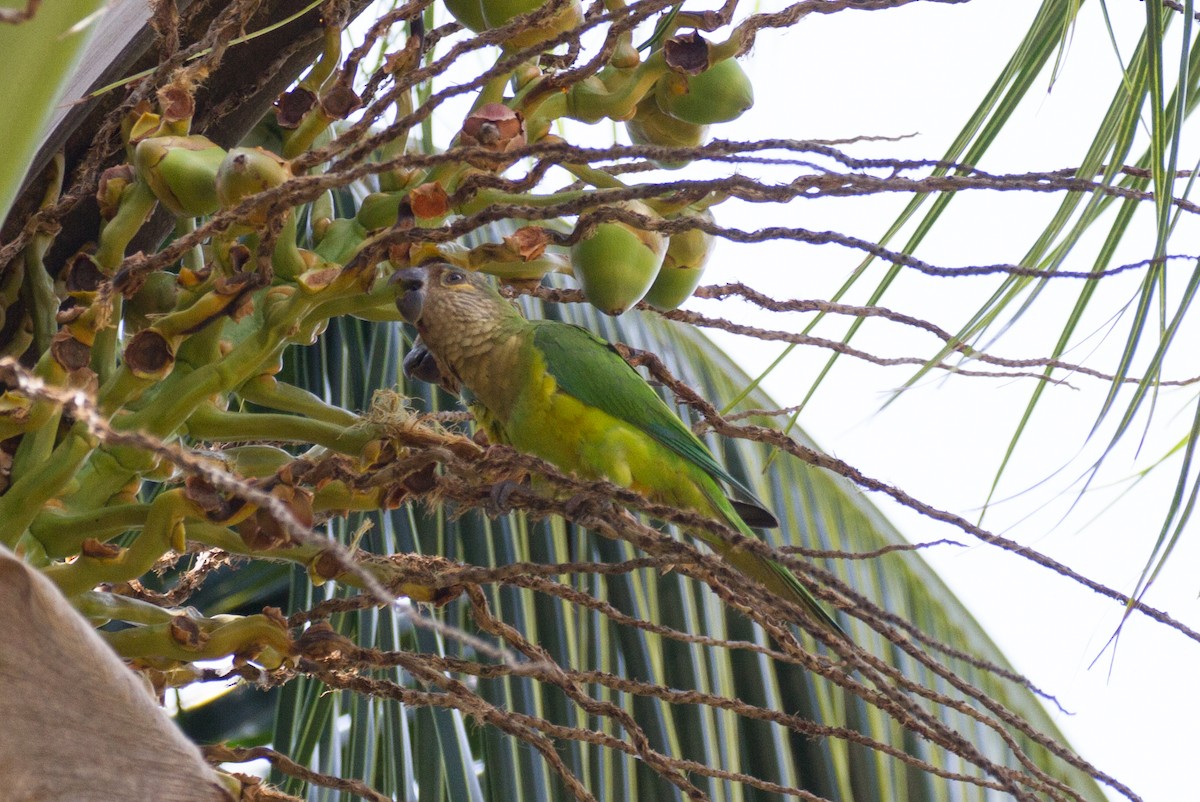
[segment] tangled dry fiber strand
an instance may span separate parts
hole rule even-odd
[[[1185,253],[1079,272],[1011,264],[935,265],[880,242],[798,227],[745,230],[719,223],[720,203],[800,204],[851,196],[1013,192],[1092,197],[1099,204],[1156,204],[1147,169],[1115,164],[996,175],[954,161],[856,158],[854,147],[888,140],[706,139],[696,144],[576,144],[553,123],[624,122],[644,112],[656,82],[683,69],[664,65],[662,40],[704,40],[713,65],[746,55],[758,40],[818,15],[888,11],[925,0],[808,0],[765,13],[731,0],[716,10],[677,13],[668,0],[591,3],[563,30],[542,28],[576,5],[563,0],[473,33],[429,0],[393,4],[354,24],[355,46],[340,43],[365,3],[331,0],[302,10],[265,0],[154,2],[143,55],[131,54],[110,79],[143,71],[138,79],[100,93],[40,159],[0,238],[0,542],[43,571],[83,616],[108,623],[101,635],[160,695],[203,681],[227,680],[240,700],[267,694],[280,713],[250,720],[252,748],[228,730],[203,752],[244,799],[302,799],[314,786],[365,799],[505,798],[922,799],[1098,800],[1101,785],[1132,801],[1138,794],[1067,746],[1039,704],[1057,701],[1011,668],[920,559],[920,550],[978,543],[1018,555],[1200,642],[1200,634],[1165,613],[824,453],[794,431],[764,393],[750,392],[734,413],[717,408],[751,381],[696,332],[706,328],[867,361],[1001,381],[1194,384],[1200,377],[1137,377],[1052,357],[1005,354],[965,342],[943,324],[882,306],[771,296],[745,283],[701,286],[688,294],[725,303],[723,316],[647,305],[616,321],[595,314],[596,297],[545,275],[568,270],[572,249],[620,228],[665,242],[692,233],[747,244],[784,240],[829,247],[927,277],[1084,282],[1162,270]],[[783,533],[756,540],[696,513],[656,503],[623,486],[569,476],[540,459],[477,437],[445,389],[397,377],[405,340],[390,275],[432,257],[495,273],[529,314],[578,322],[611,338],[728,465],[781,515]],[[875,353],[839,340],[738,322],[745,303],[772,314],[840,316],[921,333],[941,355]],[[845,638],[685,537],[700,530],[786,566],[844,626]],[[869,505],[882,494],[940,524],[927,543],[904,543]],[[210,157],[209,182],[172,183],[168,163]],[[487,136],[459,136],[488,101],[521,113],[483,120]],[[231,190],[230,176],[250,163],[270,178]],[[270,783],[231,768],[261,758],[271,763]],[[1199,211],[1186,197],[1165,204],[1185,219]],[[659,42],[639,57],[632,47],[661,26]],[[682,163],[704,171],[651,171]],[[521,130],[497,145],[506,124]]]

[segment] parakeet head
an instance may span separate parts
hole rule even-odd
[[[395,303],[403,318],[415,326],[420,336],[403,363],[406,374],[428,381],[436,381],[449,392],[456,394],[466,385],[478,394],[472,382],[481,384],[489,379],[488,366],[528,324],[513,304],[501,296],[484,275],[446,263],[436,262],[397,271],[390,281],[401,289]]]
[[[511,305],[501,297],[483,274],[446,263],[436,262],[416,267],[411,267],[399,271],[390,279],[404,290],[396,299],[396,306],[404,319],[422,331],[443,321],[452,323],[495,316],[497,309],[511,309]]]

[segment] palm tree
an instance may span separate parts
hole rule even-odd
[[[878,305],[898,270],[937,270],[912,254],[957,193],[984,186],[1060,193],[1063,204],[1039,246],[1018,264],[998,267],[1004,286],[915,373],[985,362],[992,332],[1026,311],[1088,230],[1115,204],[1114,243],[1138,206],[1153,205],[1160,234],[1113,386],[1125,384],[1161,281],[1174,214],[1178,129],[1192,106],[1192,73],[1182,69],[1178,98],[1164,90],[1163,29],[1179,12],[1148,1],[1146,35],[1090,157],[1071,174],[985,176],[973,166],[1069,34],[1080,4],[1046,0],[1026,40],[950,152],[931,162],[857,161],[833,143],[710,139],[748,104],[748,81],[736,62],[756,41],[815,15],[908,3],[797,4],[779,12],[699,12],[667,1],[603,2],[584,17],[577,3],[457,3],[372,6],[346,34],[366,3],[155,4],[147,24],[120,2],[101,15],[49,2],[6,20],[0,42],[23,69],[1,80],[23,88],[0,129],[10,144],[0,175],[3,405],[0,409],[0,558],[12,577],[0,668],[14,689],[0,703],[8,721],[89,699],[96,713],[73,718],[61,742],[90,745],[116,715],[162,734],[147,744],[113,739],[107,772],[36,763],[37,727],[0,735],[10,786],[95,799],[142,792],[196,799],[250,791],[235,765],[267,757],[278,794],[307,798],[432,799],[1103,799],[1101,786],[1134,799],[1132,791],[1073,752],[1044,710],[1045,695],[1020,675],[921,557],[860,490],[878,491],[1057,570],[1053,561],[910,497],[823,453],[695,323],[748,333],[740,324],[675,309],[694,290],[711,237],[839,242],[865,258],[820,313],[902,318]],[[838,617],[846,638],[823,629],[675,533],[687,512],[647,513],[647,502],[604,483],[584,482],[473,436],[448,390],[401,373],[414,332],[400,324],[391,273],[433,257],[497,275],[531,316],[564,319],[622,344],[733,475],[781,517],[766,543]],[[719,225],[724,201],[777,202],[901,190],[914,194],[895,227],[876,243],[798,228],[747,233]],[[113,683],[132,683],[121,657],[167,698],[201,680],[233,679],[223,694],[177,713],[175,730],[153,708],[114,701]],[[1158,369],[1191,294],[1162,314],[1152,367],[1138,381],[1115,438],[1159,384]],[[1108,255],[1098,260],[1051,356],[1034,367],[1053,379]],[[63,664],[97,668],[48,682],[41,666],[13,657],[52,643]],[[838,305],[875,259],[892,265],[863,308]],[[762,152],[803,170],[785,187],[753,173]],[[1151,106],[1151,147],[1129,168],[1141,104]],[[574,124],[600,121],[624,130],[594,148]],[[745,286],[701,288],[697,295],[773,303]],[[211,774],[178,731],[225,769]],[[96,28],[91,50],[73,73],[64,70]],[[849,354],[858,321],[833,351]],[[1184,491],[1167,517],[1182,526]],[[1025,423],[1049,382],[1037,382]],[[89,103],[57,107],[87,90]]]

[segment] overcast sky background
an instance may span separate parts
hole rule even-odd
[[[1071,581],[877,497],[870,497],[913,542],[951,537],[969,545],[923,552],[1024,675],[1059,699],[1071,716],[1052,711],[1076,750],[1151,802],[1193,798],[1200,698],[1193,685],[1200,643],[1136,614],[1125,627],[1113,661],[1111,650],[1090,668],[1121,617],[1120,607]],[[1040,5],[1034,0],[976,0],[960,6],[918,2],[896,10],[812,15],[787,31],[763,32],[745,65],[755,82],[756,106],[740,120],[714,129],[717,136],[732,139],[784,136],[801,139],[910,135],[905,141],[846,147],[853,156],[939,159],[1009,58]],[[1109,428],[1087,437],[1109,385],[1083,376],[1046,393],[996,495],[983,527],[1026,544],[1115,589],[1131,592],[1150,554],[1178,474],[1175,459],[1130,490],[1128,479],[1166,454],[1189,430],[1196,393],[1190,387],[1163,391],[1149,427],[1137,425],[1081,500],[1076,481],[1107,444]],[[930,376],[885,408],[891,392],[911,376],[914,368],[885,368],[842,357],[799,421],[824,450],[936,507],[975,519],[1033,388],[1033,381]],[[1120,67],[1097,3],[1086,3],[1054,86],[1045,75],[979,167],[993,173],[1053,170],[1078,165],[1120,80]],[[941,267],[1017,262],[1040,234],[1063,195],[981,192],[958,198],[915,256]],[[862,255],[836,246],[722,243],[704,283],[742,280],[777,298],[829,299]],[[717,209],[718,223],[748,229],[779,225],[837,231],[877,242],[910,198],[904,195],[794,202],[785,206],[724,204]],[[906,272],[879,304],[955,330],[999,284],[1002,277],[937,279]],[[1095,333],[1064,357],[1110,373],[1126,337],[1128,312],[1113,321],[1135,295],[1141,273],[1106,280],[1080,333]],[[1047,357],[1081,286],[1074,280],[1055,281],[1029,315],[987,350],[1011,358]],[[1194,524],[1145,600],[1194,628],[1200,626]],[[828,357],[828,351],[801,347],[765,383],[781,406],[800,402]],[[932,356],[938,344],[932,337],[883,322],[866,325],[854,345],[881,356]],[[767,327],[801,329],[810,316],[757,313],[749,307],[691,301],[696,309]],[[1128,59],[1144,25],[1144,4],[1133,0],[1109,1],[1122,58]],[[770,363],[781,347],[718,333],[716,337],[753,375]],[[1198,374],[1196,322],[1180,336],[1165,376],[1178,379]],[[1152,256],[1153,229],[1146,214],[1114,265]],[[1200,223],[1185,215],[1168,251],[1200,254]],[[1195,167],[1200,141],[1195,125],[1185,131],[1180,167]],[[1174,299],[1194,265],[1184,259],[1170,265],[1168,291]],[[879,263],[845,302],[863,303],[887,267]],[[1065,269],[1089,271],[1095,249],[1082,248]],[[843,320],[813,333],[836,338],[848,324]],[[1167,60],[1168,88],[1177,67]]]

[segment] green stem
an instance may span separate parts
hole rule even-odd
[[[133,627],[113,632],[101,632],[102,637],[118,654],[127,659],[153,657],[184,661],[211,660],[237,654],[254,654],[256,660],[269,668],[277,668],[291,649],[291,642],[286,631],[277,621],[262,615],[253,615],[229,621],[200,618],[193,618],[203,634],[197,644],[185,646],[172,636],[173,622]]]
[[[11,548],[35,519],[49,501],[59,495],[75,477],[81,466],[95,447],[94,441],[81,423],[77,423],[61,444],[52,453],[49,459],[21,474],[17,478],[0,499],[0,541]]]
[[[466,216],[474,214],[491,205],[508,204],[517,204],[539,208],[552,206],[596,194],[592,191],[582,190],[554,193],[547,195],[528,195],[489,189],[481,189],[469,199],[454,209],[456,213]]]
[[[188,539],[233,553],[260,559],[292,563],[309,566],[325,551],[324,547],[313,545],[297,545],[284,548],[262,551],[250,550],[236,533],[226,528],[207,522],[188,523]],[[443,598],[443,593],[434,587],[408,582],[397,582],[397,572],[387,560],[359,560],[359,566],[378,581],[398,594],[407,596],[416,601],[425,602]],[[339,583],[364,590],[362,579],[355,574],[343,572],[333,579]]]
[[[35,242],[26,247],[23,253],[25,265],[25,280],[22,286],[22,293],[34,325],[33,332],[35,348],[38,354],[45,354],[57,329],[55,317],[58,310],[59,300],[54,291],[53,281],[44,266],[43,258],[49,244],[49,238],[39,235]]]
[[[311,92],[315,95],[319,93],[339,63],[341,56],[341,31],[336,25],[326,25],[324,31],[323,48],[317,60],[309,71],[299,83],[298,87]]]
[[[139,178],[123,191],[117,211],[113,218],[103,225],[100,236],[98,248],[94,256],[96,262],[105,273],[111,275],[123,259],[126,247],[154,209],[158,201],[149,185]]]
[[[79,594],[72,602],[75,608],[84,616],[95,621],[106,621],[117,620],[138,625],[153,625],[169,623],[180,611],[167,609],[145,601],[107,592],[90,591]]]
[[[163,439],[174,435],[201,405],[209,403],[211,398],[230,392],[275,364],[286,345],[304,336],[305,328],[295,325],[320,305],[340,298],[364,295],[356,282],[347,282],[343,286],[311,296],[298,292],[263,309],[260,327],[247,334],[226,356],[200,365],[190,372],[177,369],[157,386],[152,400],[136,411],[113,419],[113,428],[123,431],[139,431],[154,438]],[[78,489],[65,500],[68,508],[76,511],[104,504],[134,477],[151,469],[156,461],[153,456],[137,448],[120,446],[102,450],[78,472]]]
[[[380,435],[373,427],[350,428],[302,416],[272,413],[246,413],[221,410],[211,405],[205,405],[196,409],[185,424],[189,436],[195,439],[215,443],[267,441],[317,444],[339,453],[358,455],[366,444]]]
[[[149,504],[121,504],[73,514],[48,509],[29,526],[30,532],[43,546],[48,556],[60,559],[78,553],[84,540],[91,537],[103,542],[132,529],[144,527],[150,508]]]
[[[151,504],[142,531],[131,546],[115,557],[105,558],[82,556],[70,563],[60,563],[47,567],[44,572],[66,596],[73,597],[103,582],[118,583],[136,578],[146,573],[171,548],[182,548],[182,522],[189,514],[196,514],[196,508],[186,497],[182,487],[160,493]]]
[[[554,120],[566,116],[592,125],[605,119],[626,120],[633,117],[638,103],[651,91],[658,80],[669,71],[663,52],[657,51],[632,69],[605,68],[596,80],[587,80],[576,83],[566,92],[547,92],[542,89],[539,82],[532,85],[520,105],[530,130],[547,125]]]
[[[182,266],[197,272],[204,268],[204,257],[202,245],[198,244],[185,252],[181,258]],[[189,217],[183,217],[176,220],[175,233],[177,238],[190,234],[195,228],[195,218]]]
[[[307,265],[296,243],[297,237],[297,209],[289,209],[283,227],[277,240],[272,255],[272,267],[277,277],[286,280],[291,280],[302,273],[307,269]]]
[[[622,182],[614,176],[610,174],[586,164],[568,163],[561,163],[560,166],[582,181],[598,188],[609,189],[628,189],[628,185]]]
[[[360,422],[359,417],[348,411],[325,402],[311,392],[287,383],[280,382],[273,376],[264,374],[249,380],[235,391],[243,399],[255,404],[284,412],[303,415],[316,420],[343,427],[348,427]]]
[[[122,317],[123,297],[119,294],[114,293],[111,297],[111,322],[97,332],[93,343],[91,357],[91,365],[101,383],[109,381],[117,370],[118,322]]]

